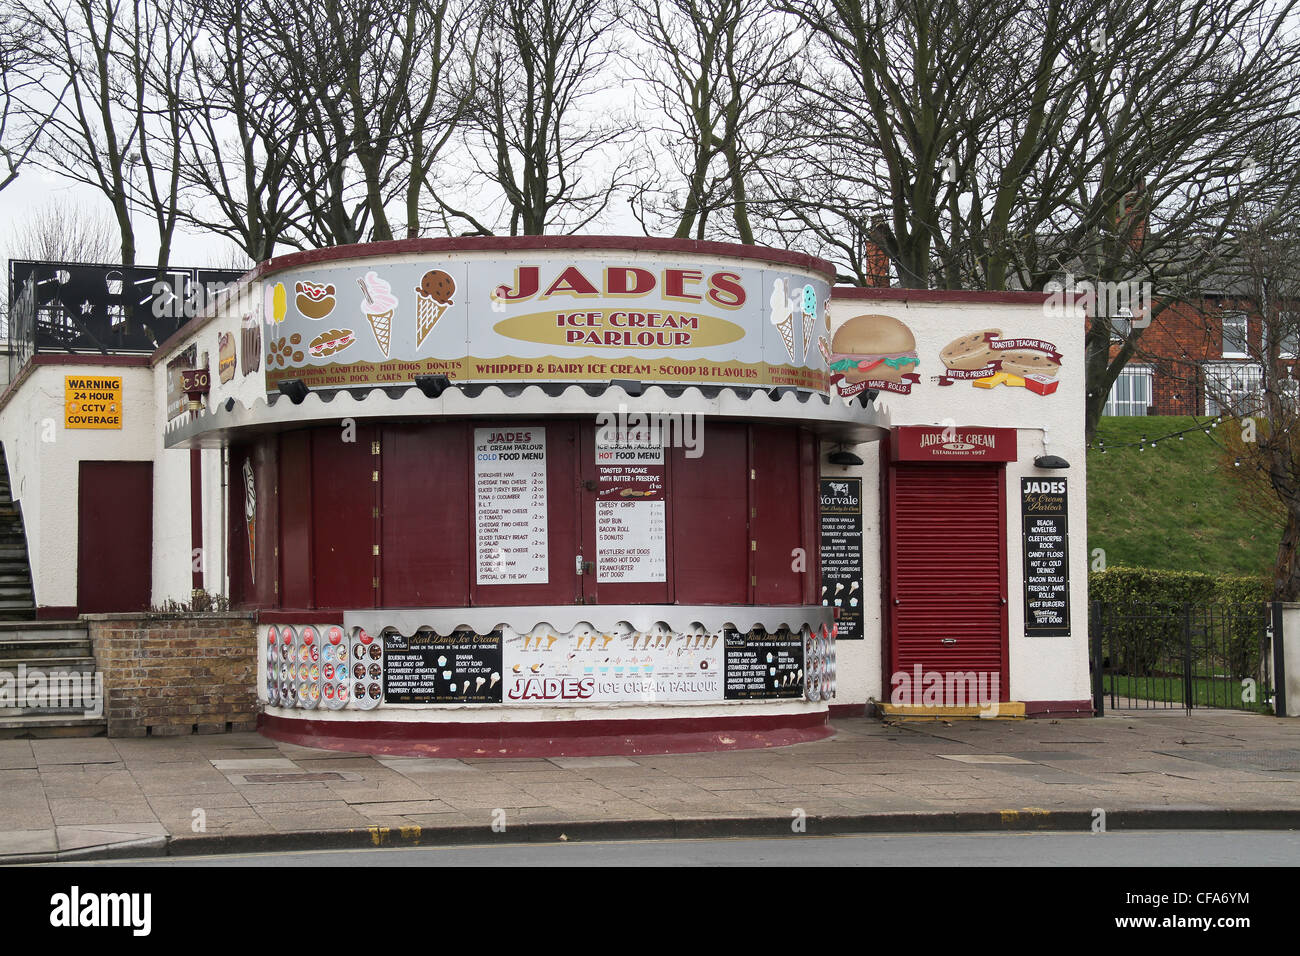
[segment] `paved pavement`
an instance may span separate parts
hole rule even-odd
[[[567,840],[784,835],[803,827],[808,834],[1003,830],[1174,829],[1300,829],[1300,722],[1229,711],[1114,716],[1092,719],[889,724],[866,718],[835,720],[833,739],[767,750],[704,754],[534,759],[452,759],[376,757],[310,749],[243,734],[144,739],[0,740],[0,863],[251,851]]]

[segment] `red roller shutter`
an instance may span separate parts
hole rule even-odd
[[[999,699],[1007,701],[1006,649],[1007,645],[1004,477],[1003,466],[895,463],[890,466],[889,484],[890,504],[888,545],[889,587],[887,598],[890,675],[901,672],[911,676],[918,664],[923,672],[975,672],[998,676]]]

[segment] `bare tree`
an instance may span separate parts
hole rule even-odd
[[[250,206],[274,229],[274,240],[296,245],[328,245],[420,235],[424,193],[469,106],[480,21],[476,5],[466,0],[330,0],[306,6],[283,0],[259,0],[256,10],[229,10],[226,21],[240,20],[249,38],[248,51],[213,84],[221,93],[224,109],[240,125],[244,156],[236,167],[255,169],[258,155],[273,158],[280,191],[271,195],[276,205],[259,208],[258,193],[272,187],[268,168],[237,192],[225,181],[207,187],[221,196],[220,205],[251,221]],[[206,152],[219,152],[210,133],[205,135]],[[270,250],[257,250],[249,255],[264,256]]]
[[[881,246],[893,261],[901,285],[921,288],[931,285],[935,245],[943,233],[943,218],[958,198],[958,184],[975,163],[984,136],[1025,103],[1038,75],[1053,70],[1053,54],[1063,41],[1045,42],[1038,56],[1028,56],[1015,24],[1030,0],[991,4],[968,0],[864,0],[782,0],[777,5],[798,19],[811,36],[806,58],[810,65],[800,84],[801,100],[783,115],[787,162],[776,168],[771,192],[786,199],[785,211],[770,224],[786,242],[808,232],[860,282],[868,273],[870,244]]]
[[[180,94],[202,19],[203,5],[193,0],[40,0],[29,11],[40,36],[40,53],[54,77],[67,86],[67,94],[53,106],[49,133],[39,150],[43,161],[50,170],[99,189],[111,202],[121,238],[121,261],[127,265],[135,265],[136,241],[132,212],[141,209],[150,216],[159,233],[160,247],[157,263],[160,272],[166,266],[178,221],[182,132],[189,118]],[[33,107],[39,111],[44,103],[38,97]]]
[[[651,150],[657,160],[644,168],[652,174],[638,185],[643,212],[674,231],[677,238],[706,238],[713,213],[728,212],[730,228],[712,230],[752,245],[755,235],[750,219],[750,181],[767,145],[764,118],[779,106],[798,61],[790,54],[799,46],[786,19],[760,0],[631,0],[632,29],[649,46],[650,56],[636,58],[642,80],[650,92],[650,107],[659,120]]]
[[[484,179],[501,190],[510,234],[539,235],[551,229],[577,231],[599,216],[623,184],[630,164],[611,161],[606,150],[625,139],[630,125],[606,104],[593,102],[605,79],[613,48],[617,15],[606,0],[492,0],[478,70],[479,91],[475,111],[468,124],[469,156]],[[477,232],[492,232],[484,217],[462,209],[446,208],[447,213],[470,224]]]
[[[199,227],[229,237],[254,263],[271,257],[278,243],[297,244],[294,224],[306,205],[289,178],[292,159],[302,143],[308,118],[288,81],[284,61],[267,41],[261,26],[269,21],[273,12],[262,0],[210,0],[208,27],[193,60],[186,92],[195,119],[186,132],[186,152],[182,168],[186,183],[193,187],[194,199],[185,209],[186,220]]]
[[[96,213],[63,201],[48,203],[36,210],[15,226],[6,244],[11,257],[51,262],[112,263],[117,256],[119,239],[115,219],[104,211]]]
[[[1236,344],[1255,371],[1247,378],[1241,369],[1205,369],[1204,390],[1225,417],[1235,420],[1217,431],[1226,436],[1231,460],[1229,470],[1246,488],[1248,498],[1262,511],[1275,514],[1280,507],[1285,519],[1273,573],[1273,599],[1292,602],[1300,598],[1300,365],[1300,220],[1290,215],[1284,219],[1274,217],[1234,236],[1234,259],[1218,264],[1233,271],[1235,284],[1252,309],[1246,335]],[[1206,314],[1209,322],[1218,317]]]
[[[48,112],[27,109],[23,106],[34,90],[43,90],[45,68],[35,50],[37,31],[34,24],[14,5],[7,2],[0,6],[0,164],[0,191],[12,184],[31,153],[48,120]]]
[[[803,86],[802,137],[778,174],[788,206],[771,230],[796,242],[809,234],[862,282],[873,245],[886,251],[903,286],[1041,289],[1064,272],[1093,283],[1145,282],[1152,288],[1156,311],[1122,327],[1109,314],[1094,314],[1087,335],[1087,426],[1090,437],[1114,379],[1136,352],[1143,329],[1171,302],[1194,294],[1204,276],[1205,250],[1223,246],[1249,202],[1284,202],[1300,185],[1300,144],[1290,133],[1300,105],[1300,48],[1291,25],[1296,0],[1014,0],[989,6],[972,0],[866,0],[779,0],[814,33],[820,67]]]

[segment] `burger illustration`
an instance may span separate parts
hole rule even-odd
[[[832,377],[842,396],[849,397],[868,388],[879,388],[907,394],[915,377],[908,377],[919,365],[914,335],[904,324],[891,316],[880,314],[869,314],[850,317],[835,331],[828,348],[824,337],[820,343]]]

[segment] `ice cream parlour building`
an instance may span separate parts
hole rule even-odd
[[[47,616],[127,609],[120,602],[187,597],[196,586],[257,612],[257,680],[264,734],[321,747],[439,753],[598,752],[772,745],[826,736],[828,713],[862,713],[867,704],[1054,716],[1090,712],[1084,579],[1084,519],[1082,312],[1043,296],[833,288],[832,264],[803,254],[726,244],[636,237],[408,240],[326,249],[266,261],[146,358],[47,356],[24,371],[0,400],[0,434],[26,521],[37,600]],[[141,554],[131,586],[103,587],[104,567],[75,543],[93,525],[69,506],[105,507],[85,482],[108,465],[129,467],[116,481],[114,526]],[[63,421],[81,391],[116,394],[122,412],[116,429],[76,429]],[[58,418],[58,441],[41,443],[32,423]]]

